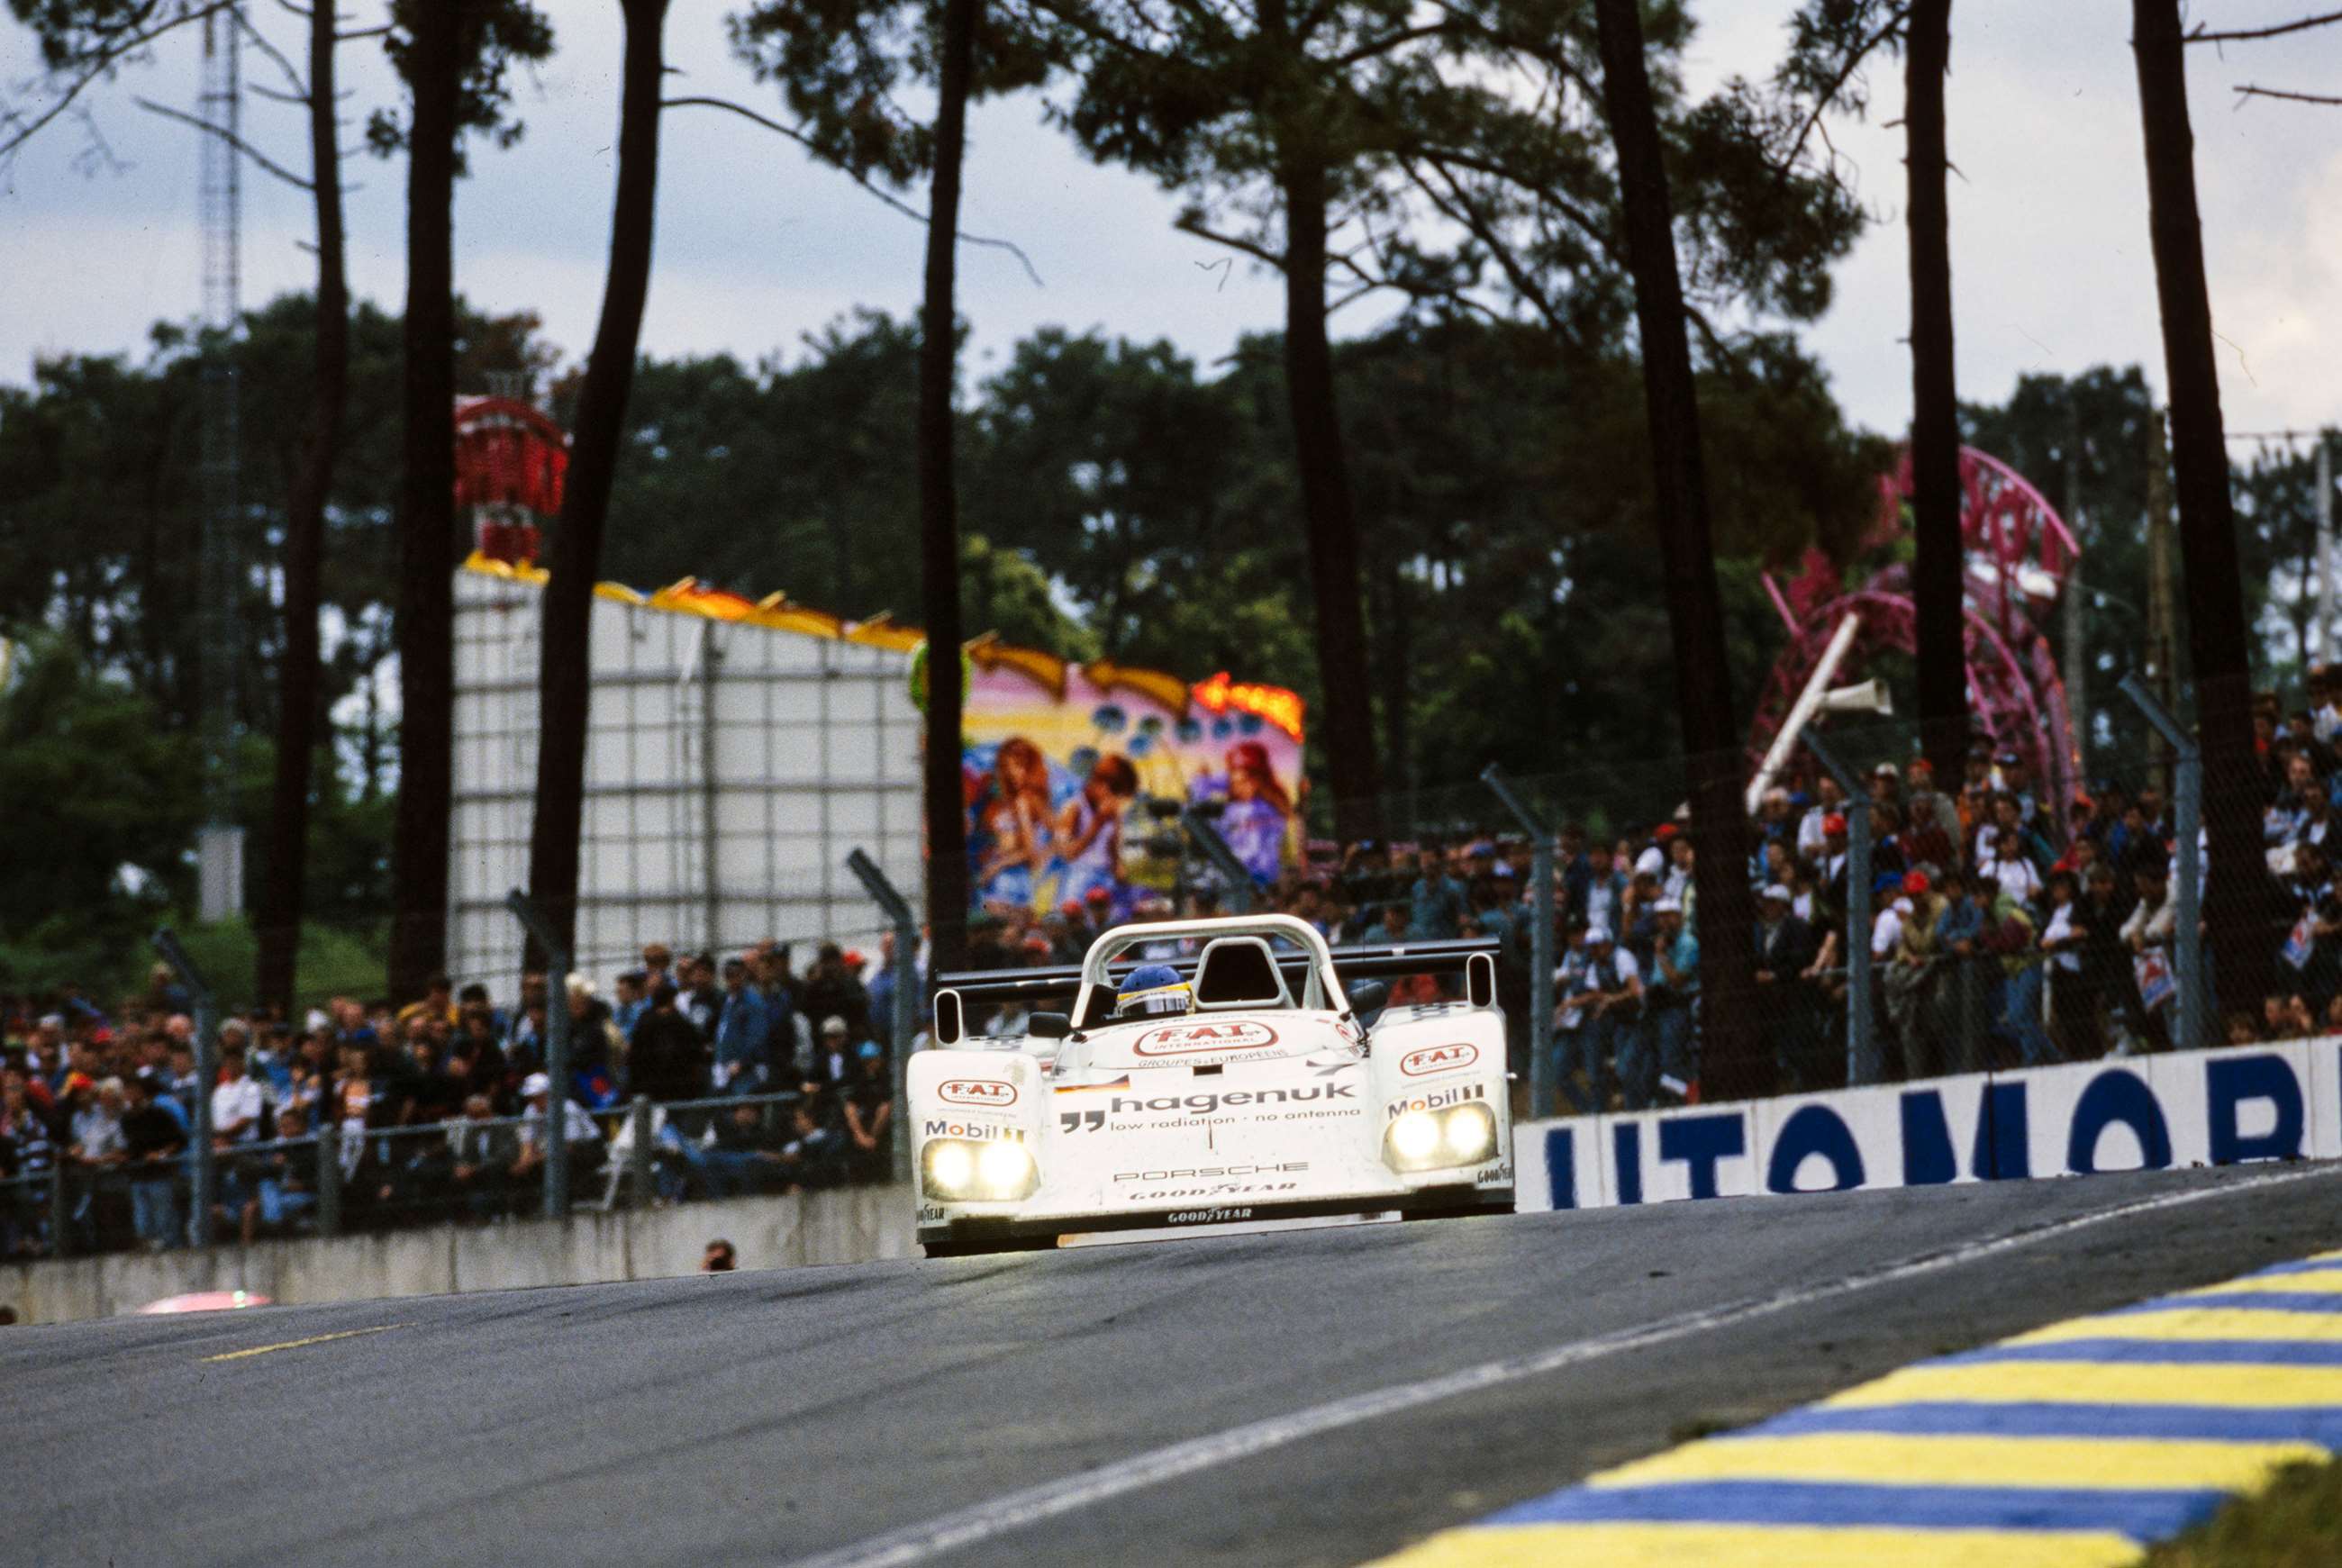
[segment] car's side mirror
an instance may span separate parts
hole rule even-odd
[[[1386,1007],[1389,1000],[1390,987],[1386,982],[1367,981],[1346,986],[1346,994],[1352,1013],[1363,1018],[1370,1014],[1377,1014]]]
[[[1029,1015],[1027,1022],[1027,1034],[1031,1038],[1065,1039],[1072,1031],[1071,1017],[1066,1014],[1036,1012]]]
[[[965,1036],[965,1021],[961,995],[956,990],[942,989],[936,993],[934,1002],[935,1032],[934,1040],[938,1046],[956,1045]]]

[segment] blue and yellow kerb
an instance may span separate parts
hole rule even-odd
[[[2260,1490],[2279,1466],[2342,1452],[2342,1252],[2110,1313],[2055,1324],[1978,1351],[1918,1364],[1753,1427],[1624,1466],[1434,1538],[1386,1562],[1386,1568],[1500,1568],[1550,1564],[1581,1568],[2115,1568],[2207,1516],[2232,1495]]]

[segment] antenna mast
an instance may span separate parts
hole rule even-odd
[[[235,776],[243,569],[239,502],[238,385],[233,348],[240,321],[240,17],[225,9],[204,19],[203,77],[197,115],[213,131],[199,137],[199,205],[202,231],[202,364],[200,380],[200,564],[199,568],[200,690],[205,816],[198,834],[199,914],[206,922],[233,917],[243,910],[243,831],[236,822]]]

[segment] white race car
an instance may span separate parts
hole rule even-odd
[[[907,1104],[916,1154],[917,1236],[929,1257],[1054,1246],[1061,1234],[1395,1212],[1410,1218],[1512,1212],[1515,1184],[1504,1020],[1496,1007],[1493,940],[1331,951],[1312,926],[1287,915],[1256,915],[1114,928],[1096,940],[1080,968],[941,976],[933,1048],[907,1061]],[[1020,1004],[1072,993],[1071,1013],[1031,1013],[1018,1034],[986,1039],[966,1031],[978,1004]],[[1460,999],[1386,1009],[1387,988],[1369,977],[1422,973],[1463,976]]]

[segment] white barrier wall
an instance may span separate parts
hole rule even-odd
[[[1628,1115],[1579,1117],[1525,1124],[1516,1134],[1524,1210],[1608,1206],[1708,1197],[1923,1185],[2287,1159],[2342,1159],[2342,1035],[2276,1044],[2094,1062]]]

